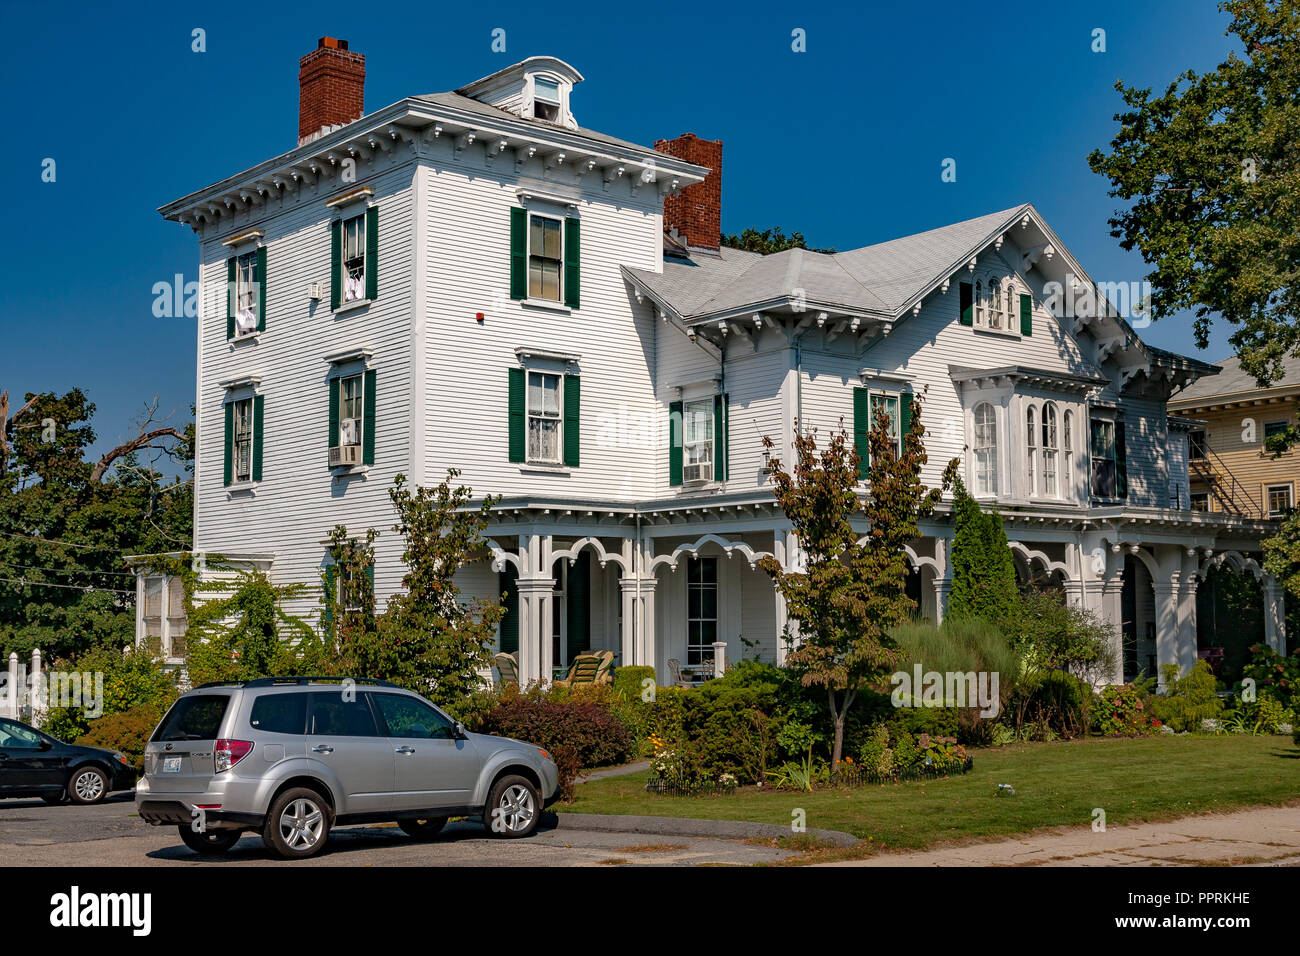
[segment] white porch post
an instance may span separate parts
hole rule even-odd
[[[712,642],[712,646],[714,653],[714,672],[715,676],[720,677],[725,673],[727,664],[726,659],[726,651],[727,645],[725,641]]]
[[[1279,654],[1285,654],[1286,646],[1285,619],[1285,600],[1284,591],[1275,577],[1270,574],[1265,574],[1261,582],[1263,595],[1264,608],[1265,642]]]
[[[658,664],[655,629],[655,597],[657,578],[651,567],[654,555],[653,538],[647,538],[643,543],[637,564],[638,566],[640,606],[637,610],[638,654],[637,661],[638,665],[654,667],[658,676]]]
[[[17,652],[12,650],[8,660],[8,681],[4,698],[0,702],[0,714],[14,719],[19,718],[20,695],[19,678],[19,665]]]
[[[544,622],[542,596],[551,590],[550,578],[541,574],[538,569],[541,562],[541,542],[536,534],[521,534],[518,538],[518,551],[522,565],[516,583],[519,606],[519,634],[518,661],[520,685],[524,686],[542,679],[541,636],[550,622]]]
[[[624,569],[619,581],[620,591],[622,631],[621,637],[620,664],[624,666],[635,666],[638,660],[637,651],[637,636],[639,632],[636,616],[638,611],[637,602],[637,593],[639,577],[639,569],[634,539],[626,536],[622,541],[621,553],[624,564]]]
[[[952,573],[949,552],[950,539],[942,537],[935,537],[935,559],[940,572],[936,574],[933,584],[935,596],[935,624],[942,624],[947,608],[952,586]]]
[[[39,648],[33,648],[31,662],[32,663],[30,700],[31,714],[30,722],[33,727],[40,727],[43,722],[45,714],[43,674],[41,668],[42,656]]]
[[[544,584],[540,600],[540,653],[539,658],[540,678],[544,684],[550,684],[553,679],[554,655],[553,639],[554,629],[554,580],[552,564],[552,535],[546,534],[540,536],[540,547],[539,584]]]

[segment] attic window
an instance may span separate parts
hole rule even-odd
[[[534,98],[533,113],[535,118],[558,123],[560,117],[561,103],[559,85],[557,81],[538,77],[534,77]]]

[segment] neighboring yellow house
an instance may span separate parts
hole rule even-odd
[[[1300,449],[1295,448],[1275,459],[1263,449],[1266,437],[1297,422],[1300,411],[1300,358],[1289,356],[1284,360],[1284,376],[1269,388],[1258,388],[1254,377],[1242,371],[1234,358],[1220,362],[1223,372],[1218,376],[1203,377],[1168,402],[1169,414],[1189,418],[1190,482],[1191,506],[1195,510],[1246,516],[1277,518],[1296,505],[1300,486]]]

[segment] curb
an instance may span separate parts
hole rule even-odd
[[[555,829],[565,829],[636,833],[667,836],[685,836],[724,839],[744,839],[757,837],[778,838],[793,836],[789,827],[777,825],[740,821],[650,816],[571,813],[555,813],[551,811],[547,816],[555,816]],[[857,837],[841,831],[814,829],[807,829],[806,834],[839,847],[853,846],[859,842]]]

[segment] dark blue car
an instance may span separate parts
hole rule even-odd
[[[136,777],[135,769],[123,754],[106,749],[65,743],[16,720],[0,717],[0,798],[39,797],[54,805],[69,800],[78,804],[100,803],[111,791],[134,789]]]

